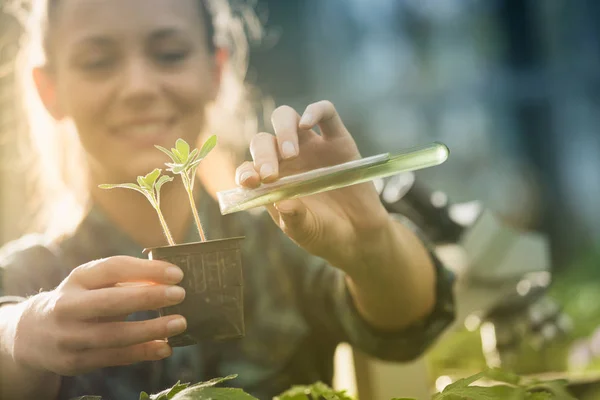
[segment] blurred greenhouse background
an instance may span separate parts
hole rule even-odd
[[[290,104],[301,110],[308,102],[324,98],[333,100],[366,155],[438,140],[447,144],[452,152],[450,161],[442,167],[419,173],[428,183],[447,192],[456,201],[477,199],[524,227],[542,230],[552,235],[557,268],[598,241],[600,234],[600,213],[596,200],[600,195],[600,143],[598,105],[600,70],[600,4],[592,0],[553,0],[547,1],[505,0],[291,0],[263,2],[269,10],[269,29],[280,32],[280,39],[274,47],[255,52],[252,65],[260,86],[275,98],[277,104]]]
[[[308,103],[326,98],[333,101],[364,155],[396,151],[438,140],[448,145],[452,155],[445,165],[416,174],[430,186],[446,192],[454,202],[478,200],[517,228],[537,230],[550,238],[554,283],[551,293],[575,323],[570,337],[544,352],[523,350],[528,362],[521,372],[566,371],[571,348],[593,334],[600,322],[600,171],[600,2],[589,0],[264,0],[255,2],[259,14],[265,18],[269,37],[253,49],[249,79],[274,99],[275,105],[289,104],[301,112]],[[5,13],[0,16],[0,120],[2,161],[9,160],[12,133],[17,132],[11,62],[15,57],[20,29],[15,19]],[[478,332],[463,330],[451,336],[434,348],[429,358],[435,376],[453,368],[480,369],[485,365]],[[19,234],[15,210],[24,192],[9,175],[11,162],[4,162],[0,182],[0,244]],[[600,345],[587,347],[585,367],[596,368]],[[0,0],[5,8],[9,2]]]

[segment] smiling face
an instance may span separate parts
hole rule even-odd
[[[57,118],[70,118],[74,122],[94,175],[111,183],[131,180],[157,167],[164,168],[165,156],[155,148],[155,144],[171,148],[178,137],[195,144],[204,124],[205,107],[215,98],[220,73],[208,44],[207,35],[197,0],[61,0],[53,12],[50,25],[48,68],[37,72],[36,79],[41,97],[51,113]]]

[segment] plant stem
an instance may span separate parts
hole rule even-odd
[[[168,227],[165,220],[159,207],[157,207],[159,206],[155,207],[161,224],[166,237],[170,245],[174,247],[175,243]]]
[[[196,228],[198,228],[198,233],[200,236],[200,241],[206,242],[206,237],[204,234],[204,229],[202,229],[202,225],[200,222],[200,217],[196,208],[196,203],[194,200],[194,195],[192,192],[192,185],[190,184],[190,180],[186,174],[180,174],[183,179],[183,186],[185,186],[185,191],[187,192],[190,202],[190,206],[192,209],[192,213],[194,216],[194,220],[196,223]]]

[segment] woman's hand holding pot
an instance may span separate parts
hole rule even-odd
[[[126,365],[138,362],[163,359],[171,355],[172,350],[164,339],[182,333],[186,328],[186,321],[182,316],[173,315],[142,321],[125,321],[127,315],[140,311],[154,310],[179,303],[185,298],[185,291],[177,285],[184,275],[179,268],[163,261],[146,260],[124,256],[117,256],[91,262],[75,268],[65,280],[54,290],[40,293],[20,304],[21,314],[15,327],[13,350],[13,359],[22,366],[37,370],[44,370],[66,376],[77,375],[104,367]]]

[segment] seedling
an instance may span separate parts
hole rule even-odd
[[[160,188],[167,182],[173,181],[173,178],[165,175],[161,176],[162,169],[157,168],[145,176],[138,176],[137,179],[138,185],[133,183],[113,184],[105,184],[99,185],[100,188],[105,189],[123,188],[137,191],[145,196],[156,211],[165,235],[170,245],[175,245],[175,243],[170,232],[160,208]]]
[[[199,218],[194,199],[193,194],[196,172],[201,161],[210,153],[217,143],[217,138],[214,134],[206,141],[200,150],[196,149],[190,152],[190,146],[184,139],[178,139],[175,146],[170,151],[163,147],[155,145],[156,148],[168,155],[173,162],[164,164],[169,167],[168,171],[180,175],[187,193],[198,232],[202,242],[206,241],[206,237]]]
[[[243,305],[243,282],[241,248],[242,237],[233,237],[207,241],[201,225],[193,195],[195,176],[199,164],[217,144],[216,136],[211,136],[200,149],[190,150],[190,146],[182,139],[177,140],[175,146],[170,151],[160,146],[155,146],[171,157],[172,163],[166,163],[169,172],[180,175],[187,194],[201,242],[176,244],[168,228],[160,208],[160,189],[167,182],[174,181],[172,176],[161,176],[161,169],[156,169],[147,175],[138,177],[137,183],[109,184],[99,185],[102,189],[124,188],[138,191],[146,197],[157,213],[169,245],[144,249],[150,260],[163,260],[179,266],[185,274],[180,284],[186,291],[186,298],[179,304],[159,309],[159,315],[181,315],[186,318],[188,327],[184,333],[168,338],[168,343],[174,347],[193,345],[201,340],[225,340],[243,337],[245,332]]]

